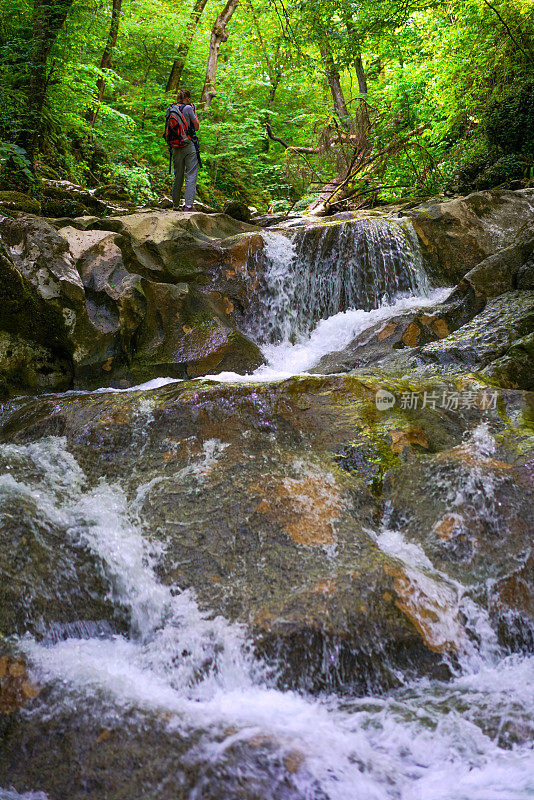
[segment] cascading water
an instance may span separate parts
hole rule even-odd
[[[454,679],[448,682],[420,680],[383,696],[357,698],[309,697],[276,689],[270,674],[249,651],[245,628],[200,612],[193,594],[160,583],[155,573],[160,552],[145,537],[138,500],[149,488],[140,484],[136,498],[129,502],[122,486],[103,480],[90,484],[62,438],[50,437],[28,445],[1,445],[0,457],[11,469],[0,479],[1,500],[14,496],[38,500],[41,516],[64,527],[73,541],[90,548],[100,561],[113,601],[130,608],[132,626],[129,636],[97,634],[87,628],[85,637],[67,626],[62,634],[36,641],[29,637],[21,642],[38,681],[63,686],[52,713],[59,714],[61,705],[75,709],[86,695],[99,696],[98,713],[105,724],[110,714],[114,726],[132,709],[163,716],[169,731],[183,738],[202,730],[202,743],[195,746],[194,757],[217,766],[238,745],[268,741],[287,760],[297,755],[306,767],[295,782],[302,798],[336,800],[460,800],[524,800],[534,794],[534,757],[527,743],[503,749],[494,730],[508,720],[524,731],[533,710],[534,658],[501,654],[484,611],[469,600],[463,587],[437,572],[419,547],[407,543],[399,530],[370,532],[378,547],[405,566],[414,591],[423,597],[438,639],[461,638],[462,648]],[[198,482],[217,459],[221,445],[213,440],[189,470]],[[14,789],[0,790],[2,800],[45,800],[46,795],[36,792],[20,795]],[[246,786],[254,787],[254,766],[242,763],[238,766]],[[202,779],[189,796],[193,800],[202,798]],[[274,799],[292,796],[282,791],[264,795]],[[481,436],[472,438],[473,453]]]
[[[431,288],[425,271],[416,234],[410,221],[369,218],[331,223],[318,226],[306,226],[282,233],[264,232],[265,248],[260,287],[249,313],[247,322],[251,333],[259,342],[276,343],[282,341],[295,341],[310,333],[318,322],[350,309],[371,310],[391,302],[400,295],[425,296]]]

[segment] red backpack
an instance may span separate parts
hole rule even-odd
[[[188,131],[188,124],[177,103],[168,108],[166,113],[165,130],[163,136],[169,147],[170,148],[183,147],[191,140]]]

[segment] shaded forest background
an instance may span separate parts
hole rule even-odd
[[[315,205],[338,210],[442,192],[461,193],[498,186],[517,188],[534,179],[534,0],[325,0],[320,5],[303,0],[190,0],[181,4],[167,0],[0,0],[0,190],[19,190],[38,196],[44,181],[68,179],[83,186],[119,186],[134,203],[153,202],[169,191],[168,156],[162,134],[164,115],[178,85],[189,87],[200,110],[203,163],[199,178],[199,198],[217,209],[228,199],[236,199],[263,210],[286,211]]]

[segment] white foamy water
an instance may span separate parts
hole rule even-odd
[[[41,684],[63,682],[64,704],[78,704],[77,696],[100,694],[102,709],[108,702],[116,714],[134,708],[161,715],[175,735],[201,729],[204,733],[201,749],[195,756],[216,762],[233,744],[265,737],[284,754],[297,754],[302,761],[302,797],[314,797],[319,786],[328,800],[520,800],[534,795],[534,756],[525,736],[534,707],[534,659],[523,656],[505,657],[480,650],[478,664],[469,659],[451,682],[421,680],[386,695],[353,699],[333,696],[314,698],[276,689],[268,672],[249,650],[246,628],[200,611],[193,594],[160,583],[155,572],[161,551],[145,538],[138,499],[145,487],[140,485],[137,499],[129,502],[120,485],[101,481],[90,486],[81,468],[68,451],[64,438],[50,437],[29,445],[0,445],[0,461],[11,468],[0,479],[0,506],[10,494],[38,501],[39,513],[63,528],[71,540],[90,548],[101,562],[112,600],[131,610],[131,635],[84,639],[72,638],[46,645],[27,637],[22,643],[32,666],[33,678]],[[398,560],[433,613],[439,636],[469,638],[468,626],[461,627],[463,588],[440,575],[419,547],[405,540],[401,531],[383,530],[375,535],[376,545]],[[225,449],[212,439],[188,468],[195,481],[214,468]],[[503,747],[498,739],[503,730],[512,730],[514,745]],[[477,431],[471,441],[486,440],[484,431]],[[238,766],[246,776],[246,760]]]
[[[369,329],[393,316],[416,309],[430,307],[443,301],[451,291],[447,289],[438,289],[429,293],[428,297],[414,296],[402,297],[392,303],[373,310],[350,309],[320,321],[309,336],[301,337],[297,342],[292,343],[286,340],[278,344],[264,345],[263,351],[268,363],[265,367],[260,367],[254,374],[254,379],[275,380],[306,372],[317,364],[324,355],[344,348],[355,338]]]

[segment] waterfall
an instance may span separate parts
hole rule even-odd
[[[306,226],[282,233],[270,231],[264,234],[265,246],[262,258],[260,287],[251,305],[246,322],[249,331],[259,342],[295,341],[309,333],[319,321],[349,309],[373,310],[401,295],[426,295],[430,288],[415,231],[409,221],[371,218]]]

